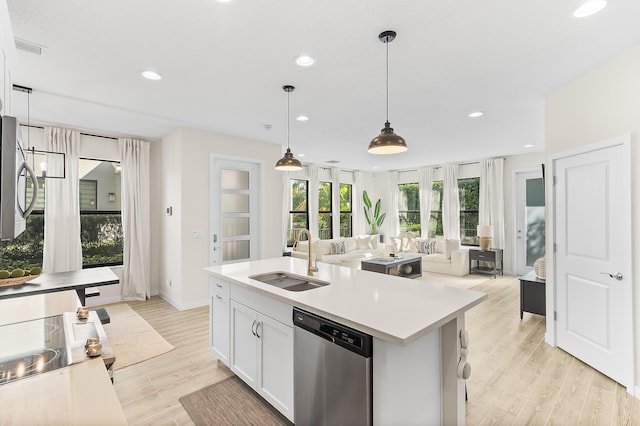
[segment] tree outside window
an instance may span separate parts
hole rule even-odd
[[[460,179],[458,181],[460,207],[460,239],[462,245],[478,245],[477,234],[477,229],[479,214],[479,177]]]
[[[417,183],[407,183],[398,185],[399,194],[398,195],[398,203],[400,230],[402,232],[408,232],[415,236],[419,237],[421,233],[420,210],[419,184]]]
[[[352,237],[352,185],[348,184],[340,184],[340,237]]]
[[[308,210],[308,180],[291,179],[291,209],[289,212],[289,228],[287,242],[287,246],[293,246],[298,233],[302,229],[309,229]]]
[[[332,226],[332,182],[319,182],[319,201],[318,224],[319,239],[330,239],[333,237]]]
[[[442,210],[443,196],[443,180],[432,181],[431,202],[431,207],[429,223],[429,230],[428,234],[431,239],[437,236],[443,236]]]

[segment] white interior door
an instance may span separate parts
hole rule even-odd
[[[556,329],[558,346],[625,386],[633,393],[633,331],[632,256],[630,140],[626,137],[617,139],[606,146],[554,160],[555,180],[555,231],[557,248],[555,257],[556,303],[557,318]]]
[[[536,260],[545,255],[545,211],[544,186],[541,168],[534,171],[517,172],[515,176],[516,201],[515,212],[515,225],[516,271],[517,275],[523,275],[531,271]]]
[[[211,256],[211,264],[216,265],[260,259],[260,225],[259,214],[261,210],[260,201],[260,189],[259,179],[260,165],[255,163],[213,158],[211,168]]]

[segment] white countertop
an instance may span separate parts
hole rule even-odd
[[[313,274],[315,278],[332,284],[302,292],[288,291],[248,278],[257,274],[280,271],[306,276],[307,260],[288,257],[283,257],[204,268],[211,274],[228,280],[243,287],[249,288],[283,302],[303,309],[362,331],[380,339],[401,345],[407,345],[485,300],[488,295],[475,291],[430,284],[423,281],[397,277],[374,272],[365,271],[323,263],[318,264],[319,271]]]
[[[107,425],[112,426],[128,424],[103,363],[101,359],[94,359],[89,361],[26,378],[0,387],[0,425]]]

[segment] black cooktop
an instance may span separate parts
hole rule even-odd
[[[40,319],[7,325],[0,327],[0,337],[3,341],[3,347],[0,351],[0,386],[20,379],[65,367],[69,365],[67,354],[65,336],[62,315],[59,315]]]

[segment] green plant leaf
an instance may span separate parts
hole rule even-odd
[[[376,224],[378,227],[381,226],[386,216],[386,213],[383,213],[377,220]]]
[[[369,216],[369,212],[367,208],[365,206],[364,208],[364,212],[366,220],[369,225],[371,225],[371,220]]]
[[[368,209],[371,209],[372,205],[371,201],[366,191],[363,191],[363,201],[365,205]]]
[[[380,214],[381,205],[381,201],[379,198],[378,201],[376,203],[374,213],[374,218],[378,218]]]

